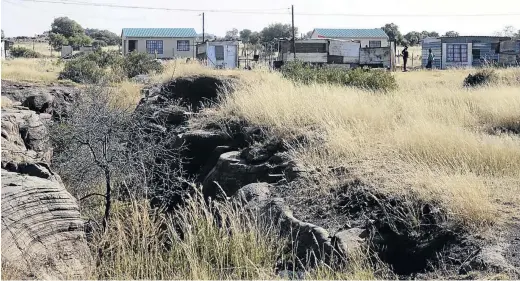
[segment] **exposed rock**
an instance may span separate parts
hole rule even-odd
[[[151,99],[154,99],[155,103],[168,103],[175,100],[179,105],[190,108],[195,112],[199,110],[202,104],[212,103],[217,101],[219,95],[223,89],[233,87],[236,82],[236,78],[230,77],[200,76],[191,76],[178,78],[161,85],[156,85],[143,89],[145,97],[141,102],[144,103]]]
[[[368,237],[368,233],[365,229],[357,228],[350,228],[352,229],[343,230],[335,234],[332,239],[332,243],[341,254],[347,257],[351,256],[359,252],[366,241],[364,240]]]
[[[83,222],[80,218],[79,209],[75,199],[68,193],[63,185],[59,176],[51,171],[48,164],[52,155],[52,151],[48,144],[48,132],[38,115],[33,111],[16,108],[2,109],[2,159],[1,164],[2,192],[2,261],[21,274],[20,278],[54,279],[85,278],[89,276],[91,261],[89,249],[86,243]]]
[[[261,182],[276,183],[284,178],[284,174],[277,173],[290,164],[285,163],[281,165],[275,166],[265,163],[255,165],[249,164],[245,160],[240,157],[241,153],[237,151],[230,151],[222,154],[214,168],[208,173],[203,182],[203,195],[215,198],[219,194],[219,189],[214,182],[217,182],[226,194],[226,196],[233,196],[241,187],[250,183]]]
[[[75,200],[65,189],[61,182],[53,180],[10,172],[2,169],[1,173],[2,181],[2,261],[8,263],[10,267],[14,267],[28,276],[34,276],[39,279],[56,279],[85,278],[90,272],[91,259],[89,249],[86,243],[83,222],[80,218],[79,209]],[[46,174],[52,174],[48,170]]]
[[[239,200],[244,203],[248,203],[254,200],[254,201],[258,202],[262,202],[268,199],[270,194],[270,188],[268,183],[253,183],[245,186],[239,189],[239,190],[235,196]]]
[[[66,115],[74,99],[79,93],[79,89],[71,86],[57,85],[43,85],[24,83],[17,83],[5,80],[2,80],[2,95],[10,98],[11,100],[20,102],[24,106],[38,113],[48,113],[56,117],[62,115]]]
[[[2,168],[9,163],[24,163],[45,162],[49,163],[53,152],[48,144],[48,134],[47,129],[40,119],[38,115],[32,111],[26,110],[14,109],[2,109],[2,133]]]
[[[232,138],[227,134],[223,132],[199,130],[195,130],[182,134],[178,135],[179,139],[179,145],[185,145],[185,149],[183,153],[186,159],[186,163],[184,167],[188,174],[198,174],[203,165],[208,161],[213,151],[219,146],[225,146],[231,144]]]

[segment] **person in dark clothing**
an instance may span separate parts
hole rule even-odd
[[[432,54],[432,49],[429,49],[428,61],[427,62],[426,68],[428,69],[432,69],[432,67],[433,61],[435,57],[433,53]]]
[[[403,60],[403,71],[407,71],[407,67],[406,69],[408,57],[409,55],[408,48],[409,47],[405,46],[402,52]]]

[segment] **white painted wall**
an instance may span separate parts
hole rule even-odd
[[[210,45],[206,44],[206,48],[207,64],[210,67],[217,67],[215,66],[224,67],[230,69],[238,67],[237,63],[238,57],[238,46],[229,44],[222,44],[224,51],[224,60],[216,60],[215,45]]]
[[[452,68],[457,67],[471,67],[472,65],[472,43],[459,43],[461,44],[467,44],[467,55],[468,59],[467,62],[447,62],[447,44],[454,44],[452,43],[443,43],[442,46],[442,69]]]
[[[124,54],[127,54],[129,45],[128,40],[137,40],[137,51],[140,52],[146,53],[146,40],[163,40],[163,54],[158,54],[157,57],[160,58],[193,58],[195,53],[194,38],[139,38],[125,37],[123,45],[124,47]],[[189,40],[190,47],[189,51],[177,51],[177,40]],[[153,54],[150,55],[154,56]]]

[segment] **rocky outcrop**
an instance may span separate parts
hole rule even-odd
[[[19,107],[2,109],[1,125],[2,147],[2,167],[6,167],[6,165],[16,165],[20,163],[50,162],[52,151],[48,143],[48,132],[40,117],[35,112]]]
[[[21,276],[15,276],[19,278],[55,279],[84,278],[89,277],[91,262],[91,256],[87,245],[77,202],[65,189],[59,176],[50,170],[49,163],[52,152],[47,142],[47,130],[39,116],[35,112],[19,107],[2,110],[2,155],[1,168],[2,188],[1,192],[2,254],[3,270],[19,272]]]
[[[45,85],[21,83],[2,80],[2,96],[5,96],[14,101],[19,102],[24,106],[37,113],[46,113],[56,117],[67,114],[71,104],[79,93],[79,91],[76,87],[61,85]]]
[[[142,90],[145,97],[140,104],[146,103],[151,104],[170,103],[174,100],[179,106],[190,108],[191,111],[196,112],[201,108],[203,104],[210,104],[216,102],[223,90],[233,88],[239,80],[233,77],[201,76],[189,76],[177,78],[166,83],[152,86]]]

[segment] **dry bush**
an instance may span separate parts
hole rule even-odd
[[[319,138],[314,142],[295,147],[292,152],[303,164],[314,167],[347,166],[353,174],[368,182],[380,183],[386,192],[407,194],[411,192],[426,200],[437,201],[446,208],[454,221],[469,227],[480,227],[498,222],[512,213],[510,209],[519,207],[520,197],[520,140],[518,136],[509,134],[489,135],[490,128],[515,124],[520,120],[520,84],[514,82],[520,70],[510,69],[498,71],[502,79],[498,85],[470,90],[462,88],[461,82],[470,70],[430,71],[396,74],[401,89],[390,94],[380,95],[348,88],[326,85],[294,85],[276,75],[264,74],[258,76],[256,82],[227,95],[214,117],[224,119],[238,116],[252,123],[270,127],[273,133],[285,137],[314,132],[325,137],[325,142]],[[329,179],[323,178],[322,186],[327,188]]]

